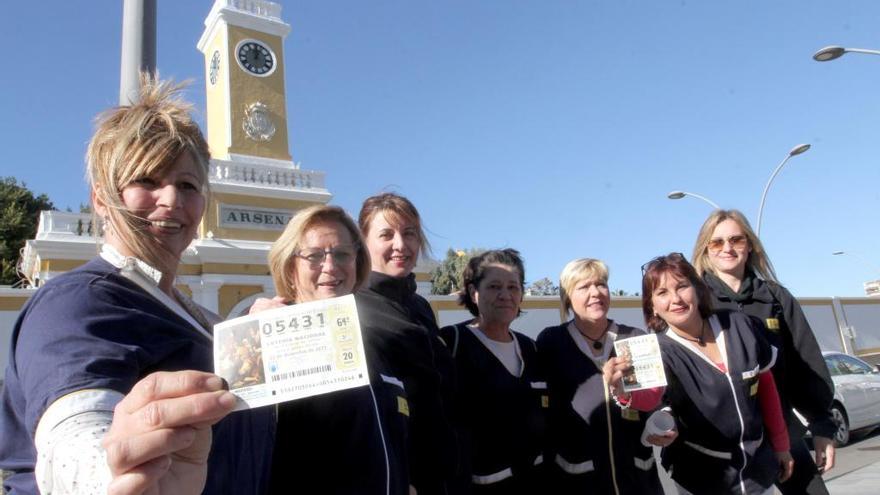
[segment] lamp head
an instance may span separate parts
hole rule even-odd
[[[673,191],[667,194],[668,199],[675,200],[683,198],[685,195],[685,193],[681,191]]]
[[[846,253],[843,251],[836,251],[831,253],[833,255],[843,255]]]
[[[813,57],[814,60],[820,62],[830,61],[836,59],[840,57],[846,53],[846,49],[844,47],[836,46],[828,46],[821,49],[814,54]]]
[[[800,144],[791,149],[789,153],[789,156],[795,156],[803,153],[810,149],[811,145],[809,144]]]

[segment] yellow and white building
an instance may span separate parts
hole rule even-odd
[[[265,0],[216,0],[205,21],[205,29],[197,45],[205,60],[207,136],[211,152],[210,175],[211,197],[197,237],[183,255],[177,285],[199,303],[226,318],[237,316],[247,309],[256,297],[275,294],[267,263],[268,248],[298,209],[332,200],[322,170],[305,170],[292,160],[289,147],[286,103],[284,41],[291,27],[281,19],[281,6]],[[23,270],[37,287],[51,278],[79,266],[97,254],[100,241],[89,215],[52,211],[41,212],[36,238],[27,242],[23,258]],[[824,344],[831,349],[880,351],[880,336],[851,332],[845,340],[843,331],[856,325],[840,317],[845,307],[861,320],[880,313],[880,298],[869,301],[830,298],[812,304],[808,317],[830,332]],[[513,326],[533,336],[544,327],[565,320],[556,297],[528,297],[523,306],[524,314]],[[0,288],[0,369],[6,366],[10,332],[20,309],[36,289]],[[458,322],[470,316],[448,296],[431,296],[430,301],[441,325]],[[641,327],[640,300],[624,298],[614,302],[610,317]],[[415,268],[420,294],[429,295],[431,260]]]

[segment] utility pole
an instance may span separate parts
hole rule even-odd
[[[156,0],[124,0],[121,52],[119,105],[130,105],[136,98],[139,93],[141,72],[155,73],[156,67]]]

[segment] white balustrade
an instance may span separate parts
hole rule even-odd
[[[226,7],[228,7],[247,12],[264,17],[275,18],[280,20],[281,10],[281,5],[273,2],[262,0],[225,0]]]
[[[210,167],[211,184],[238,184],[268,187],[276,189],[320,190],[324,190],[324,172],[285,168],[259,164],[246,164],[217,160],[212,160]]]
[[[56,211],[41,211],[39,223],[36,238],[41,239],[58,236],[79,236],[94,237],[95,232],[92,215],[89,213],[79,213]]]

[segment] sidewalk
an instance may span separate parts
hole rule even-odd
[[[825,483],[831,495],[875,495],[880,493],[880,461],[867,465],[837,477],[832,477]]]

